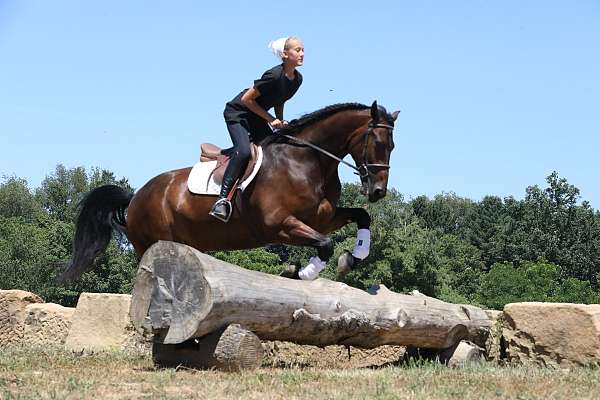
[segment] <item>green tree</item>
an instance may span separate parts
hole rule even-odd
[[[235,265],[242,266],[247,269],[278,275],[283,269],[280,258],[277,254],[270,252],[264,248],[253,249],[236,251],[220,251],[212,252],[211,255],[221,260]]]
[[[420,196],[411,201],[411,205],[415,214],[419,219],[424,227],[430,230],[435,230],[442,234],[453,234],[464,238],[469,234],[469,222],[473,217],[473,215],[476,210],[476,203],[471,200],[460,197],[453,193],[444,193],[446,194],[436,195],[431,201],[425,196]]]
[[[557,302],[572,303],[595,304],[600,304],[600,293],[594,291],[589,281],[582,281],[575,278],[566,278],[560,286],[559,291],[553,300]]]
[[[543,190],[536,186],[528,187],[526,197],[523,201],[510,200],[505,203],[510,217],[499,240],[498,247],[502,249],[502,258],[517,265],[525,261],[535,260],[541,257],[560,266],[561,280],[570,277],[590,282],[594,288],[598,288],[597,275],[600,271],[600,215],[592,209],[587,201],[578,206],[579,189],[567,183],[566,179],[562,178],[555,172],[547,177],[548,187]]]
[[[2,183],[0,183],[0,216],[7,218],[15,217],[20,218],[26,222],[31,222],[43,211],[40,205],[31,193],[25,180],[14,177],[4,177]]]
[[[67,168],[60,163],[55,169],[54,173],[46,177],[42,182],[40,187],[36,190],[35,195],[37,200],[47,212],[51,216],[59,220],[69,222],[73,222],[77,214],[77,208],[79,203],[85,194],[94,188],[102,185],[111,184],[115,184],[132,191],[133,189],[125,178],[117,180],[114,174],[107,170],[96,168],[92,168],[88,174],[84,167]]]
[[[478,295],[478,302],[494,309],[502,309],[505,304],[526,301],[549,301],[553,299],[558,289],[559,268],[555,265],[541,260],[537,262],[527,262],[517,267],[508,262],[494,264],[489,272],[481,278],[481,285]]]
[[[575,278],[560,279],[560,267],[541,259],[536,262],[526,262],[515,268],[511,263],[498,263],[493,266],[489,273],[482,277],[480,290],[477,295],[478,302],[494,309],[501,309],[509,303],[528,301],[555,302],[567,302],[591,304],[600,302],[600,294],[593,290],[589,281],[582,281]]]
[[[470,214],[470,217],[467,223],[468,228],[464,237],[466,239],[481,252],[481,259],[487,271],[494,263],[504,261],[502,251],[501,240],[506,224],[510,221],[510,217],[507,212],[506,207],[502,199],[496,196],[485,196],[481,201],[477,203],[474,212]]]
[[[477,301],[476,296],[485,267],[481,252],[477,247],[454,235],[444,235],[437,242],[436,251],[439,257],[438,284],[435,291],[436,296],[443,300],[455,303],[472,303]]]

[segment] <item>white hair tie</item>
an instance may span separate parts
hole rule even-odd
[[[268,46],[271,50],[274,55],[281,59],[283,56],[283,52],[285,48],[285,44],[287,40],[290,37],[282,37],[278,39],[270,42]]]

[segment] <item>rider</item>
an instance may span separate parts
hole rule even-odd
[[[229,154],[231,158],[224,174],[220,194],[209,214],[214,217],[224,222],[228,222],[232,209],[230,193],[235,189],[250,157],[250,141],[257,143],[272,133],[272,129],[279,129],[288,124],[283,118],[284,103],[295,94],[302,82],[302,75],[295,68],[303,64],[304,52],[303,42],[298,37],[283,37],[270,43],[269,47],[277,57],[281,59],[282,63],[264,72],[261,78],[254,81],[253,86],[240,92],[236,97],[227,103],[224,112],[225,121],[234,146]],[[275,112],[275,118],[268,112],[272,107]]]

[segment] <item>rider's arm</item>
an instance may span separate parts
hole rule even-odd
[[[253,86],[248,89],[241,97],[241,102],[251,111],[270,123],[276,119],[273,117],[258,104],[255,100],[259,95],[260,97],[260,92]]]
[[[283,118],[284,112],[284,103],[280,103],[282,104],[275,105],[274,107],[276,118],[282,121],[285,119]]]

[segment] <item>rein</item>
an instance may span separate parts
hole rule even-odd
[[[359,166],[353,165],[345,161],[339,157],[312,143],[287,134],[278,134],[297,143],[308,146],[345,165],[356,171],[354,172],[362,178],[367,178],[371,173],[369,169],[370,167],[385,168],[390,169],[390,164],[382,164],[368,163],[367,156],[368,143],[370,135],[374,128],[385,128],[390,130],[390,133],[393,132],[394,127],[386,124],[377,124],[369,123],[367,131],[364,135],[365,139],[363,154],[363,163]]]

